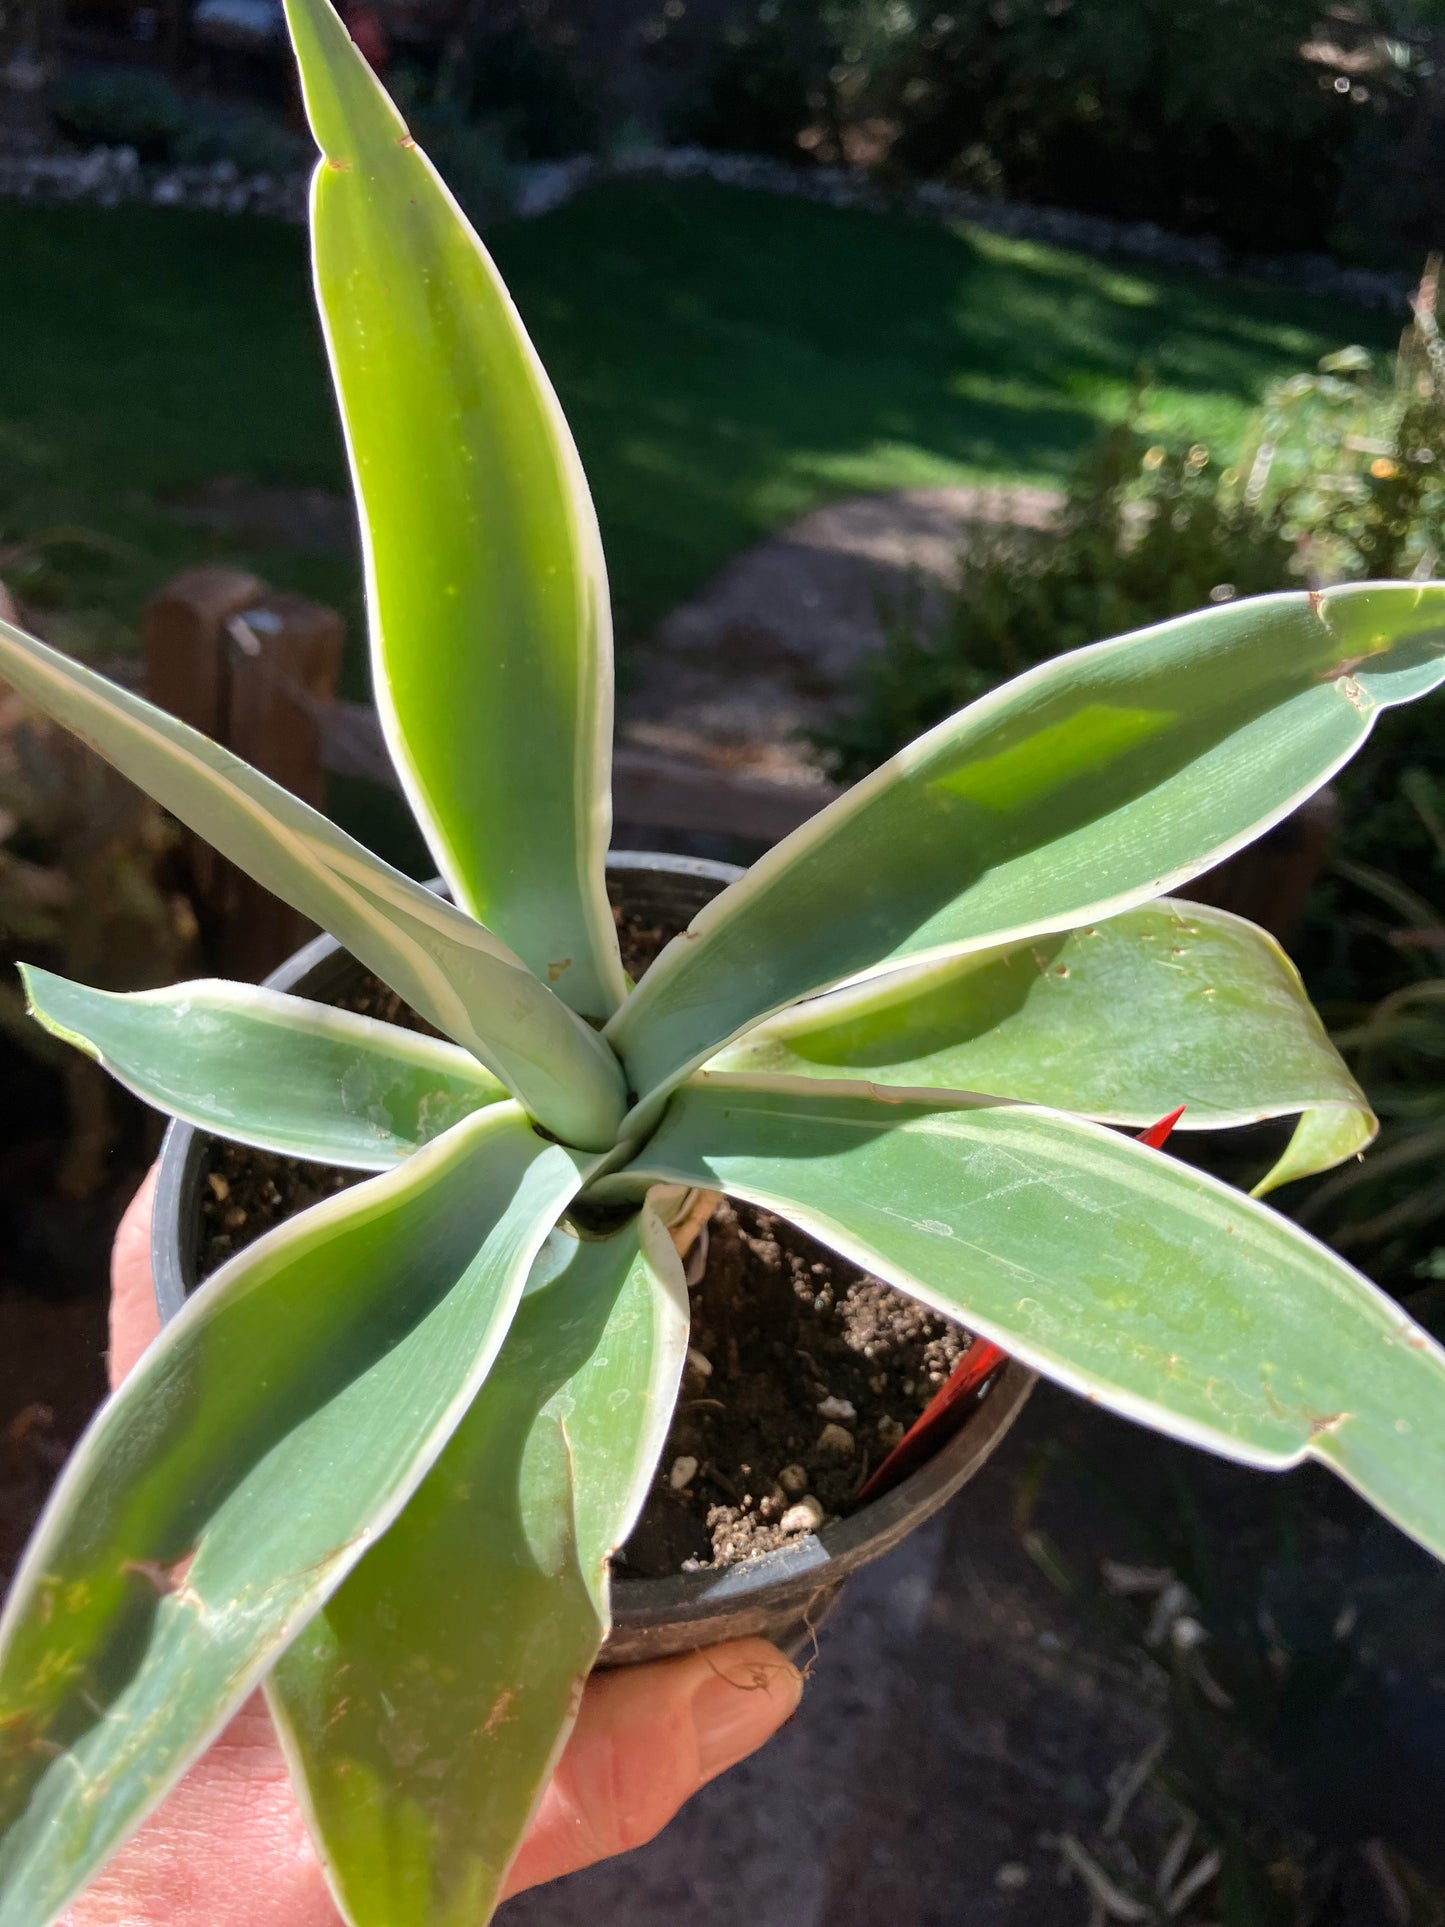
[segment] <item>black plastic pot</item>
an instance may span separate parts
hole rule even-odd
[[[933,1459],[891,1491],[844,1520],[782,1549],[716,1572],[683,1573],[663,1579],[617,1579],[613,1591],[613,1625],[600,1663],[624,1664],[699,1648],[729,1638],[760,1634],[789,1649],[798,1646],[821,1621],[849,1575],[890,1549],[940,1509],[982,1466],[1009,1428],[1032,1389],[1034,1374],[1011,1360],[985,1388],[973,1413]],[[164,1140],[155,1203],[151,1252],[157,1302],[163,1320],[174,1316],[196,1283],[202,1196],[209,1138],[192,1127],[175,1121]],[[729,864],[658,854],[621,853],[609,857],[609,874],[632,916],[682,924],[741,873]],[[322,937],[305,946],[268,978],[268,984],[325,1002],[346,990],[358,966],[330,937]]]

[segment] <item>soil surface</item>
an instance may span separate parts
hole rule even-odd
[[[967,1334],[843,1261],[770,1214],[724,1202],[707,1227],[706,1265],[691,1292],[691,1344],[678,1406],[642,1518],[618,1559],[618,1568],[640,1578],[727,1564],[777,1548],[851,1511],[857,1489],[939,1389],[968,1342]],[[202,1203],[202,1276],[273,1226],[357,1181],[361,1173],[331,1169],[217,1141],[212,1146]]]
[[[776,1216],[723,1202],[710,1220],[705,1270],[692,1292],[691,1343],[676,1413],[643,1516],[619,1558],[620,1570],[641,1577],[721,1565],[773,1550],[851,1510],[859,1487],[940,1388],[968,1342],[965,1332],[844,1262]]]

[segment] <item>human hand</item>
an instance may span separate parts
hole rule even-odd
[[[768,1642],[750,1638],[686,1656],[595,1675],[585,1690],[576,1726],[507,1882],[508,1895],[651,1840],[697,1789],[764,1743],[796,1709],[803,1683],[797,1671]],[[337,1927],[338,1918],[298,1808],[264,1701],[256,1695],[64,1919],[64,1927]],[[112,1262],[111,1377],[119,1383],[159,1329],[148,1258],[154,1171],[132,1201],[117,1233]]]

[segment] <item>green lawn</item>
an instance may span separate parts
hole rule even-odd
[[[1266,380],[1352,338],[1387,345],[1390,323],[1282,292],[1137,270],[988,236],[693,184],[614,183],[540,221],[498,231],[494,248],[569,411],[596,493],[625,632],[638,633],[740,548],[779,522],[837,493],[975,478],[1056,479],[1096,422],[1119,411],[1141,364],[1153,370],[1162,427],[1227,446]],[[164,500],[222,474],[263,482],[343,487],[342,462],[311,305],[302,234],[262,222],[132,208],[107,211],[0,203],[0,259],[6,263],[0,361],[0,569],[24,569],[3,547],[41,532],[80,528],[108,545],[54,544],[50,593],[125,623],[146,594],[181,564],[226,553],[357,613],[355,569],[346,558],[238,549],[175,521]]]

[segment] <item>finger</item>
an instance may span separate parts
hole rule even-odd
[[[264,1701],[257,1694],[61,1921],[60,1927],[342,1927],[307,1832]]]
[[[114,1387],[127,1375],[161,1327],[152,1280],[150,1249],[151,1220],[158,1166],[153,1166],[128,1206],[115,1236],[111,1264],[110,1351],[109,1362],[111,1382]]]
[[[794,1712],[801,1692],[802,1678],[771,1645],[749,1639],[684,1657],[592,1676],[562,1762],[508,1880],[510,1894],[653,1838],[697,1788],[761,1745]],[[63,1919],[62,1927],[340,1927],[264,1703],[258,1694]]]
[[[754,1638],[669,1660],[593,1675],[585,1692],[576,1727],[507,1882],[511,1894],[653,1839],[696,1790],[763,1744],[791,1716],[801,1696],[802,1677],[773,1646]],[[75,1927],[133,1927],[206,1921],[208,1927],[263,1920],[291,1927],[333,1927],[338,1919],[314,1860],[262,1702],[244,1711],[117,1860],[72,1917]],[[153,1167],[130,1204],[117,1233],[112,1259],[111,1374],[115,1384],[128,1373],[160,1328],[150,1265],[150,1225],[156,1174]],[[255,1870],[265,1869],[265,1906],[255,1884]],[[219,1915],[214,1879],[218,1877],[227,1902]],[[276,1868],[284,1863],[288,1875],[278,1890]]]
[[[803,1677],[771,1643],[750,1638],[669,1660],[592,1675],[576,1726],[507,1882],[510,1894],[652,1840],[698,1788],[761,1746],[797,1710]]]

